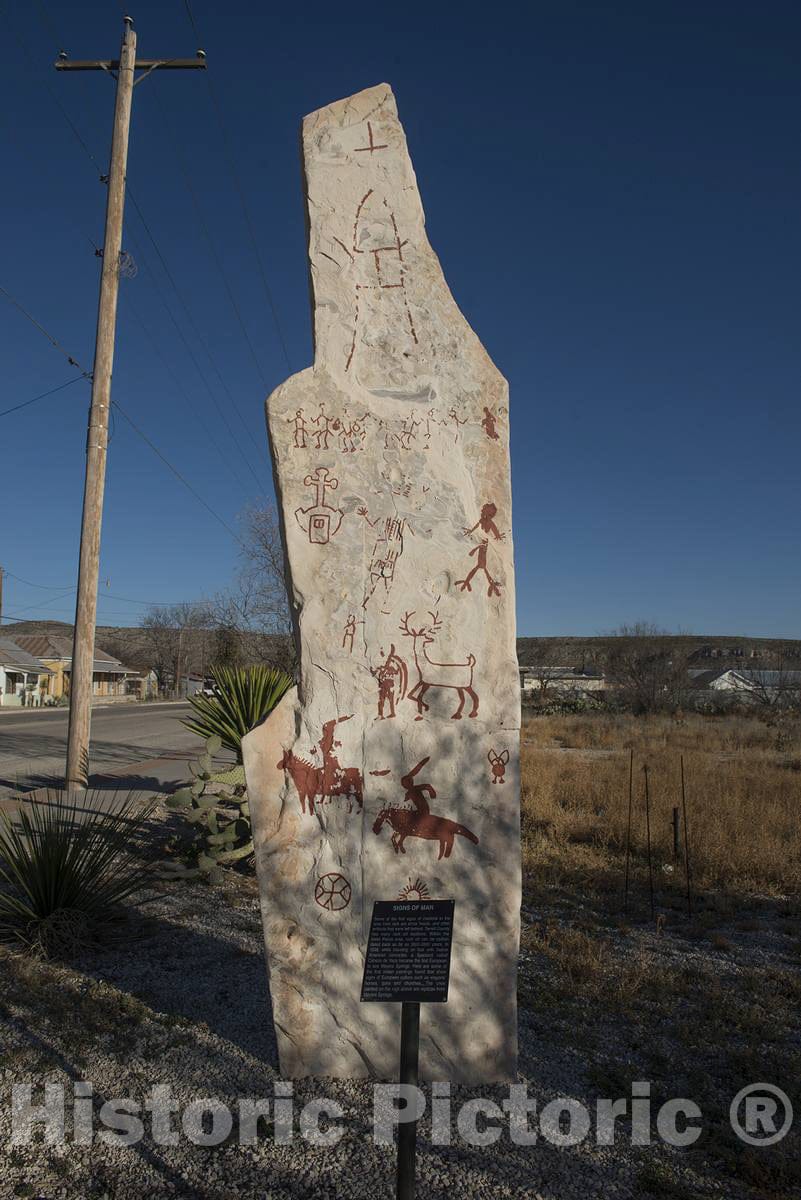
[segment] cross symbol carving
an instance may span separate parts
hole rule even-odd
[[[325,502],[326,496],[326,490],[336,490],[339,482],[336,478],[330,477],[330,472],[328,468],[320,466],[316,469],[314,473],[305,477],[304,481],[304,485],[308,487],[314,487],[316,490],[316,505],[322,507],[328,507]]]
[[[368,135],[368,140],[369,144],[367,146],[356,148],[355,152],[368,152],[372,153],[377,150],[388,148],[388,144],[375,144],[373,138],[373,134],[371,122],[367,121]]]

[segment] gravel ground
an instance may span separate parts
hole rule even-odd
[[[248,877],[234,876],[216,890],[198,882],[159,882],[149,900],[132,911],[123,943],[58,966],[6,953],[0,959],[3,1086],[0,1095],[0,1195],[74,1199],[93,1197],[304,1198],[350,1200],[394,1196],[394,1149],[372,1143],[372,1087],[365,1082],[299,1081],[294,1084],[295,1112],[316,1097],[334,1098],[345,1112],[344,1135],[333,1148],[314,1147],[298,1136],[288,1145],[276,1144],[272,1124],[263,1124],[256,1144],[240,1145],[237,1124],[220,1146],[198,1146],[182,1135],[175,1146],[159,1144],[149,1130],[136,1146],[113,1147],[101,1142],[96,1118],[94,1145],[76,1145],[72,1135],[72,1084],[79,1079],[93,1082],[95,1114],[110,1097],[143,1101],[154,1086],[167,1084],[179,1105],[213,1096],[236,1111],[239,1098],[271,1098],[277,1075],[255,885]],[[690,928],[669,912],[657,928],[639,916],[624,926],[593,907],[555,894],[526,904],[521,964],[520,1077],[539,1107],[558,1097],[575,1098],[594,1112],[597,1098],[629,1097],[632,1080],[651,1080],[656,1107],[667,1097],[692,1096],[704,1112],[704,1137],[692,1149],[631,1145],[623,1122],[614,1146],[596,1146],[592,1137],[575,1146],[514,1145],[506,1127],[495,1145],[470,1146],[454,1131],[451,1146],[432,1145],[429,1121],[421,1121],[418,1149],[418,1194],[432,1200],[454,1197],[583,1200],[587,1197],[758,1200],[801,1196],[796,1131],[777,1147],[748,1149],[728,1131],[728,1102],[741,1085],[765,1078],[797,1092],[799,1073],[798,915],[786,907],[757,905],[747,918],[710,909]],[[25,1081],[67,1084],[67,1141],[9,1146],[11,1084]],[[507,1089],[453,1089],[453,1108],[478,1095],[501,1102]]]

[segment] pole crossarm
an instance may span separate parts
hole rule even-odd
[[[179,58],[159,60],[153,59],[136,59],[133,70],[149,72],[156,69],[206,69],[207,65],[204,53],[200,50],[195,58]],[[83,71],[104,70],[108,72],[119,70],[120,60],[74,60],[58,58],[54,64],[56,70],[63,71]]]

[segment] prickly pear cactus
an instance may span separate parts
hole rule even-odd
[[[237,766],[225,772],[213,774],[213,758],[221,749],[221,739],[215,735],[206,740],[204,754],[195,762],[189,763],[193,779],[191,784],[178,790],[166,800],[166,807],[182,814],[197,829],[193,840],[197,855],[197,870],[213,884],[223,880],[223,869],[254,854],[248,801],[243,767]]]

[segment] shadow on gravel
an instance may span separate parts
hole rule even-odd
[[[260,943],[260,923],[257,914],[220,907],[213,911],[224,915],[228,938],[203,925],[213,918],[197,911],[187,891],[187,904],[181,915],[188,921],[174,922],[145,911],[132,919],[130,933],[122,950],[117,946],[83,956],[72,965],[91,976],[108,982],[141,1001],[156,1012],[176,1017],[176,1024],[186,1021],[205,1024],[214,1034],[262,1062],[277,1068],[277,1055],[264,958]],[[204,1066],[208,1083],[213,1083],[214,1065],[206,1060]],[[254,930],[258,941],[258,948],[247,943],[254,941]]]

